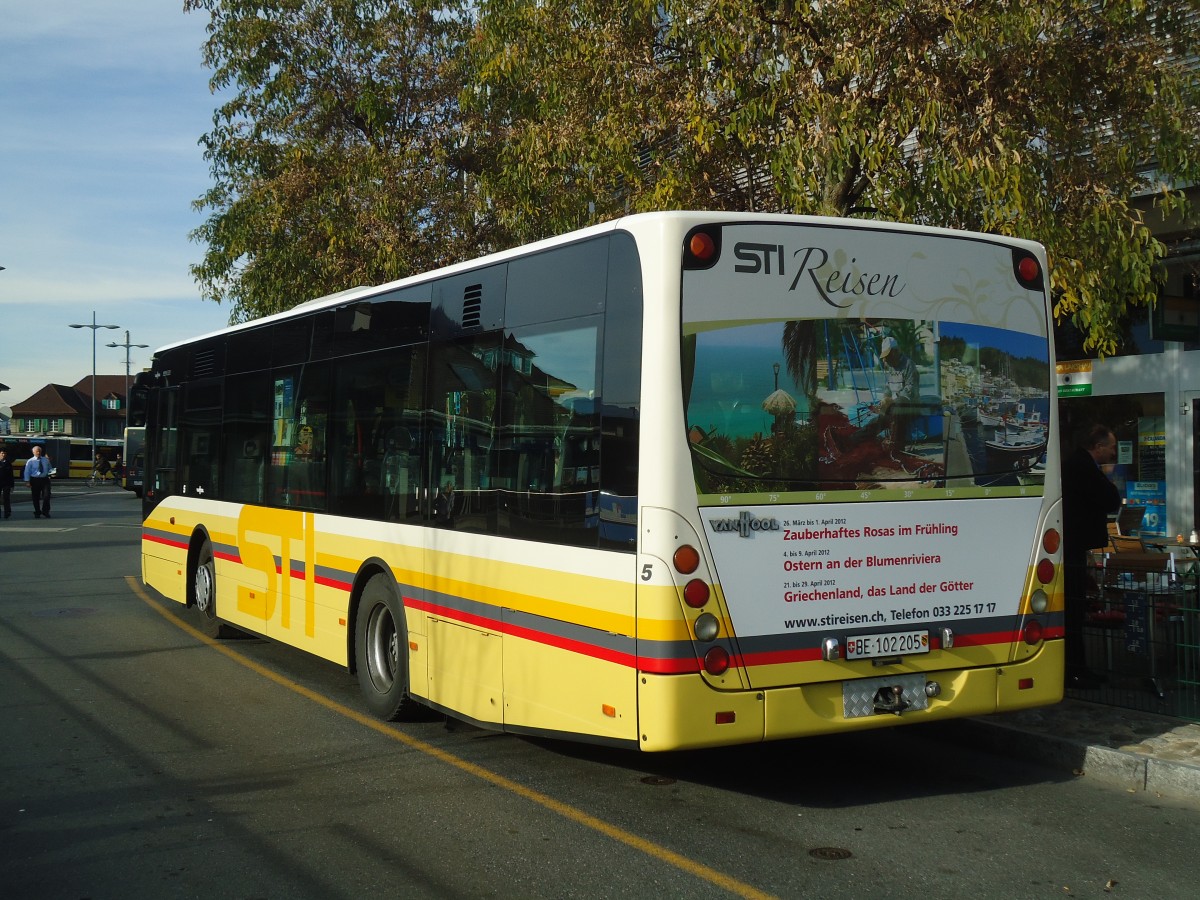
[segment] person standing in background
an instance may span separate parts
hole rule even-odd
[[[1120,490],[1108,479],[1117,455],[1117,441],[1111,429],[1103,425],[1095,425],[1086,434],[1082,445],[1065,458],[1062,467],[1064,591],[1065,596],[1066,682],[1068,687],[1091,689],[1099,686],[1101,678],[1087,667],[1083,635],[1086,605],[1088,551],[1106,546],[1109,540],[1107,517],[1121,508]]]
[[[8,458],[6,449],[0,449],[0,511],[5,519],[11,518],[11,495],[15,480],[11,462]]]
[[[31,458],[26,462],[23,473],[23,480],[30,484],[35,519],[44,516],[49,519],[51,497],[50,478],[52,467],[49,459],[43,456],[43,451],[41,445],[34,445]]]

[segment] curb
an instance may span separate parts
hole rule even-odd
[[[1131,792],[1148,792],[1162,798],[1200,804],[1200,765],[1185,761],[1158,758],[1129,750],[1101,746],[1013,726],[1003,722],[985,719],[961,720],[961,733],[977,746],[1042,764],[1071,775],[1088,777],[1099,783]]]

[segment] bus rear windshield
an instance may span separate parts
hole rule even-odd
[[[684,337],[686,419],[694,472],[702,494],[965,485],[1000,486],[1036,483],[1044,461],[1049,417],[1050,350],[1045,338],[988,326],[923,320],[874,320],[820,319],[738,323]]]

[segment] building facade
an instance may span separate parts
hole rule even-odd
[[[71,386],[48,384],[24,401],[14,404],[10,430],[13,435],[27,437],[35,436],[79,438],[92,438],[93,408],[95,413],[96,439],[121,439],[125,425],[126,405],[125,388],[127,378],[123,375],[97,375],[95,379],[96,399],[92,399],[92,379],[90,375]]]

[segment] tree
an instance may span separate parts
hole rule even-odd
[[[207,12],[211,18],[203,57],[213,71],[211,85],[224,99],[203,142],[215,184],[195,205],[210,215],[192,236],[207,246],[202,263],[192,268],[206,298],[230,303],[233,322],[283,310],[312,297],[361,284],[375,284],[457,260],[488,241],[489,220],[480,214],[465,176],[457,101],[465,80],[463,44],[470,34],[468,4],[358,0],[185,0],[186,11]]]
[[[1129,198],[1151,187],[1164,213],[1187,213],[1187,197],[1174,186],[1200,183],[1200,85],[1195,61],[1200,46],[1200,0],[1056,0],[1044,4],[1004,0],[694,0],[635,0],[617,5],[589,0],[491,0],[481,6],[480,28],[472,45],[481,86],[471,94],[479,132],[495,143],[494,163],[480,175],[491,209],[512,232],[526,240],[630,211],[688,207],[864,215],[1012,235],[1042,241],[1049,251],[1056,316],[1071,318],[1086,335],[1085,347],[1112,353],[1123,311],[1155,300],[1157,263],[1165,251]]]

